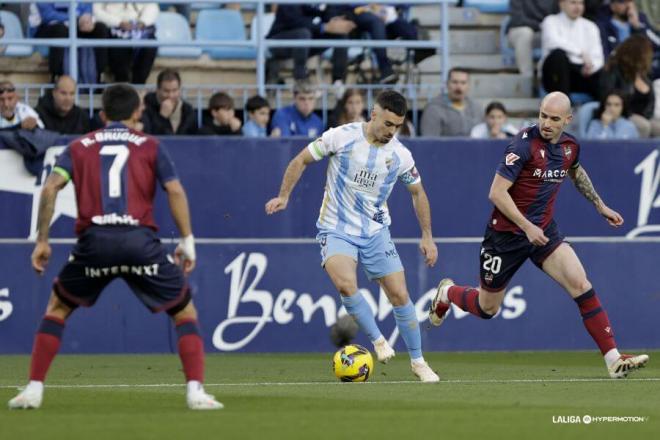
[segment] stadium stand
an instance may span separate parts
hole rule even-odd
[[[160,42],[164,43],[177,41],[182,42],[193,41],[192,35],[188,21],[180,14],[173,12],[161,12],[156,23],[156,39]],[[158,55],[163,57],[180,58],[198,58],[202,52],[201,48],[195,47],[168,46],[164,45],[159,47]]]
[[[5,31],[5,38],[24,38],[24,33],[21,24],[17,16],[13,13],[9,11],[0,11],[0,21],[4,25]],[[23,57],[30,56],[33,52],[33,46],[27,45],[9,44],[2,55],[9,57]]]

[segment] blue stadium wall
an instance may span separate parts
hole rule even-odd
[[[198,267],[190,277],[208,351],[288,352],[301,351],[330,351],[329,328],[344,311],[333,288],[320,266],[315,224],[324,184],[325,164],[311,165],[296,188],[287,211],[270,217],[264,214],[264,203],[277,192],[286,163],[308,142],[302,138],[277,140],[164,138],[189,194],[195,234],[198,238]],[[604,199],[627,220],[622,228],[610,228],[568,182],[562,187],[555,216],[561,229],[571,240],[611,318],[619,345],[628,348],[660,348],[660,326],[656,325],[660,302],[660,161],[657,141],[583,143],[581,160]],[[417,249],[418,226],[407,190],[399,185],[388,202],[393,216],[392,233],[405,266],[408,285],[421,322],[438,280],[446,275],[469,285],[477,283],[479,243],[491,208],[486,195],[506,143],[456,139],[428,140],[408,140],[432,205],[434,235],[439,238],[439,261],[435,268],[427,269]],[[32,273],[29,260],[33,245],[28,239],[34,229],[37,197],[42,179],[25,174],[19,156],[8,150],[0,150],[0,347],[0,353],[28,353],[49,294],[51,281],[67,258],[72,244],[75,209],[70,192],[62,192],[52,230],[53,254],[48,270],[42,278]],[[528,262],[513,279],[500,314],[492,321],[481,321],[454,308],[444,327],[428,330],[422,322],[424,350],[521,350],[594,348],[573,302],[554,282]],[[80,353],[173,352],[176,338],[166,315],[150,315],[119,279],[111,284],[94,308],[77,310],[67,324],[62,351]],[[379,288],[360,273],[359,286],[370,301],[384,334],[403,350],[389,304]],[[156,214],[164,242],[173,250],[172,237],[178,237],[161,193]],[[52,148],[46,158],[45,177],[59,148]],[[362,335],[357,341],[367,343]]]

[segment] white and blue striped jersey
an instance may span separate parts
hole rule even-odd
[[[391,220],[386,202],[397,179],[407,185],[419,183],[421,179],[416,169],[411,152],[395,137],[384,146],[378,147],[368,144],[363,123],[351,123],[327,130],[320,138],[309,144],[307,148],[316,161],[329,157],[324,198],[316,226],[321,230],[331,230],[355,236],[371,237],[383,228],[390,225]]]

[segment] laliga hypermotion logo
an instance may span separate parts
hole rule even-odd
[[[36,232],[39,201],[43,183],[54,166],[57,157],[66,147],[50,147],[45,154],[42,176],[38,179],[27,172],[23,164],[23,156],[12,150],[0,150],[0,191],[33,195],[29,237],[31,239],[36,238]],[[52,224],[61,216],[66,216],[74,218],[78,215],[73,185],[67,185],[59,194],[56,202]]]
[[[640,162],[634,170],[635,174],[641,174],[641,183],[638,214],[637,227],[631,231],[625,236],[628,238],[633,238],[645,233],[655,233],[660,232],[660,224],[653,224],[649,225],[649,219],[652,209],[656,208],[660,208],[660,195],[658,190],[660,183],[660,164],[655,165],[660,154],[657,149]]]

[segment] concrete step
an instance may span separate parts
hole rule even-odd
[[[470,76],[470,96],[477,98],[482,98],[487,99],[495,96],[511,98],[528,98],[532,97],[533,83],[533,79],[518,74],[500,73],[493,74],[483,73],[472,73]],[[422,84],[434,84],[439,82],[437,72],[427,73],[420,74]]]
[[[499,52],[500,48],[499,39],[499,31],[494,29],[471,29],[467,30],[461,29],[458,30],[454,29],[450,30],[450,52],[453,54],[490,54]],[[441,32],[438,30],[433,30],[429,32],[429,40],[434,41],[441,41]]]
[[[538,98],[517,98],[503,97],[500,95],[495,95],[495,97],[485,98],[476,98],[476,101],[481,104],[485,108],[491,101],[498,101],[504,104],[505,107],[510,116],[515,116],[534,123],[538,116],[540,101]]]
[[[450,54],[449,67],[459,66],[476,71],[491,71],[500,72],[506,70],[514,71],[512,67],[504,64],[501,55],[499,54]],[[439,74],[442,70],[441,55],[435,55],[425,59],[417,65],[421,73]]]
[[[449,7],[449,22],[451,27],[480,26],[499,27],[501,22],[505,15],[500,14],[482,13],[477,8]],[[420,26],[431,28],[439,28],[441,21],[441,10],[440,6],[432,5],[417,5],[410,8],[410,19],[418,19]]]

